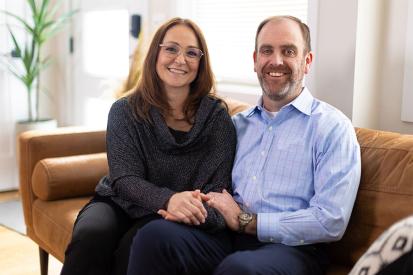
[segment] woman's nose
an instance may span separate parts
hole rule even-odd
[[[178,53],[174,60],[177,63],[182,64],[186,62],[185,55],[183,51],[182,51]]]

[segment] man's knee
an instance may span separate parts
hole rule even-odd
[[[215,270],[214,275],[223,274],[255,274],[256,270],[256,264],[254,264],[253,258],[250,257],[250,252],[244,251],[242,252],[236,252],[226,257]]]
[[[173,249],[178,246],[182,241],[184,237],[183,237],[180,229],[181,225],[171,222],[164,220],[155,220],[150,222],[137,231],[137,233],[133,239],[133,243],[132,245],[135,250],[141,248],[146,251],[151,250],[159,250],[163,251]]]

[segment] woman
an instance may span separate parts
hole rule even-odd
[[[212,244],[214,251],[214,256],[208,256],[204,265],[211,265],[206,268],[209,272],[229,253],[230,247],[223,217],[217,212],[202,202],[200,193],[219,192],[231,186],[231,171],[236,145],[236,135],[232,122],[221,101],[212,95],[213,80],[207,47],[200,29],[190,20],[174,18],[162,25],[155,34],[144,62],[141,78],[136,90],[133,94],[114,103],[109,114],[107,130],[107,149],[109,168],[109,175],[103,178],[96,188],[96,194],[89,204],[85,206],[79,214],[74,227],[72,240],[67,249],[62,274],[125,274],[127,266],[130,245],[137,229],[154,220],[166,228],[166,233],[174,226],[191,230],[191,234],[200,236],[201,240]],[[193,273],[198,271],[189,270],[185,273]],[[206,253],[201,248],[199,253]]]

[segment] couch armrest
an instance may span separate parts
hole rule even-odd
[[[32,217],[32,204],[36,197],[32,188],[32,174],[35,166],[40,160],[48,158],[99,153],[106,151],[105,139],[106,137],[106,132],[102,130],[93,130],[76,127],[65,127],[56,129],[49,131],[30,131],[22,133],[19,137],[18,148],[19,175],[20,187],[20,192],[22,200],[25,221],[28,233],[32,230],[33,226]]]
[[[40,199],[46,201],[75,197],[92,195],[99,180],[108,173],[108,166],[106,153],[93,154],[52,158],[44,159],[38,162],[35,167],[32,176],[32,186],[34,194]]]

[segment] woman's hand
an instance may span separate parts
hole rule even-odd
[[[227,225],[231,230],[236,231],[239,229],[238,215],[240,214],[241,210],[239,206],[235,201],[230,193],[229,193],[224,189],[222,193],[215,192],[211,192],[205,195],[201,194],[202,200],[206,201],[208,205],[216,209],[224,218]]]
[[[177,222],[181,222],[192,225],[198,225],[205,222],[207,216],[207,212],[205,208],[202,203],[200,192],[198,189],[194,191],[186,191],[174,194],[169,200],[167,206],[166,210],[161,209],[157,212],[165,219]]]

